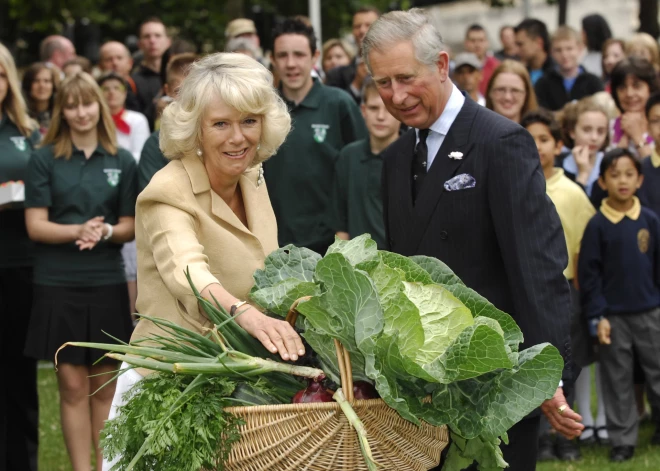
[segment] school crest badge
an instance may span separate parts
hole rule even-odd
[[[20,151],[25,151],[27,148],[26,138],[23,136],[20,136],[16,137],[10,137],[10,139],[14,144],[16,148]]]
[[[120,181],[120,177],[121,171],[120,169],[105,169],[103,170],[107,177],[107,181],[110,186],[115,187],[117,186]]]
[[[321,124],[312,124],[311,126],[314,131],[314,140],[318,143],[323,143],[325,140],[327,135],[327,131],[329,127],[329,125]]]
[[[647,253],[649,248],[650,232],[646,229],[641,229],[637,235],[638,247],[641,253]]]

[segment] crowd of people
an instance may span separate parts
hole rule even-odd
[[[353,14],[351,40],[332,38],[320,45],[308,19],[300,16],[279,22],[272,32],[272,51],[264,53],[255,24],[247,18],[234,19],[225,29],[227,55],[201,57],[189,42],[169,37],[167,25],[157,18],[146,19],[139,27],[139,53],[134,57],[123,43],[109,40],[100,47],[98,65],[78,55],[68,38],[49,35],[40,46],[41,60],[19,72],[8,49],[0,44],[0,183],[25,182],[25,202],[0,204],[0,310],[6,314],[0,346],[5,359],[16,367],[11,387],[2,387],[0,465],[10,470],[37,470],[38,424],[36,361],[53,359],[58,348],[66,341],[125,341],[143,337],[150,327],[142,320],[133,333],[136,312],[162,314],[156,307],[178,306],[173,318],[198,317],[181,267],[203,266],[192,278],[230,310],[248,296],[252,272],[275,247],[293,243],[324,254],[333,241],[370,233],[380,249],[390,249],[394,243],[384,223],[382,192],[383,154],[407,129],[406,123],[388,107],[414,78],[403,73],[393,82],[371,75],[361,53],[364,39],[381,12],[366,6]],[[564,272],[572,293],[571,351],[577,377],[564,386],[569,404],[577,404],[585,429],[573,441],[553,431],[547,421],[538,434],[538,460],[579,460],[581,447],[596,444],[611,446],[611,461],[626,461],[634,455],[640,420],[656,420],[652,444],[660,444],[660,159],[654,143],[660,141],[660,51],[657,40],[644,33],[614,39],[606,20],[596,13],[582,19],[582,31],[563,25],[550,32],[543,22],[532,17],[498,31],[502,49],[492,54],[487,30],[477,23],[467,27],[462,51],[450,57],[450,78],[462,94],[452,95],[446,106],[471,100],[529,131],[535,142],[547,192],[562,222],[569,262]],[[97,470],[103,469],[98,437],[115,395],[114,383],[101,389],[119,365],[101,357],[101,352],[72,348],[60,352],[57,369],[63,435],[74,471],[90,469],[90,448],[96,451]],[[244,317],[244,328],[287,361],[301,353],[291,332],[256,315]],[[441,142],[426,128],[412,145],[423,144],[428,157],[419,173],[413,168],[413,203]],[[225,68],[244,73],[237,82],[218,78]],[[591,404],[592,370],[595,374],[597,404]],[[271,97],[263,87],[263,79],[278,93]],[[249,166],[236,163],[245,155],[251,155]],[[213,84],[221,93],[204,95]],[[398,109],[402,117],[416,110]]]

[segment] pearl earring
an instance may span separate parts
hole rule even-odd
[[[261,145],[259,143],[257,146],[257,150],[260,150]]]
[[[202,152],[201,149],[197,149],[196,154],[200,157],[202,156]]]

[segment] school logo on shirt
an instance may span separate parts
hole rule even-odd
[[[104,173],[106,173],[107,177],[107,181],[110,186],[115,187],[117,186],[120,180],[121,169],[116,169],[112,168],[114,169],[103,169]]]
[[[10,137],[10,139],[14,144],[16,148],[20,151],[25,151],[27,148],[26,138],[22,136],[18,136],[20,137]]]
[[[638,233],[637,235],[638,247],[641,253],[648,253],[650,235],[649,231],[646,229],[641,229]]]
[[[330,126],[325,124],[312,124],[311,126],[314,131],[314,140],[318,143],[322,143],[324,142],[327,135],[327,131]]]

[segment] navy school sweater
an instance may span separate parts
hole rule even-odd
[[[648,157],[642,160],[642,173],[644,176],[643,184],[637,193],[642,205],[645,206],[654,211],[657,216],[660,217],[660,167],[654,167],[651,158]]]
[[[608,315],[640,313],[660,306],[660,219],[649,209],[641,206],[638,218],[634,220],[627,216],[617,223],[613,223],[601,210],[590,220],[583,235],[578,265],[578,278],[584,312],[588,318],[595,319]]]

